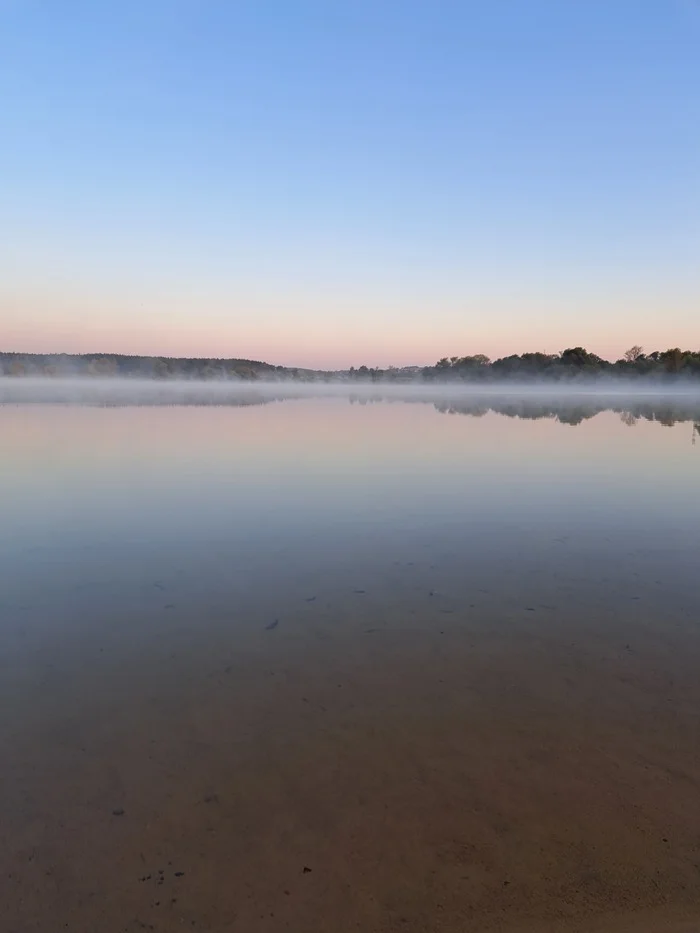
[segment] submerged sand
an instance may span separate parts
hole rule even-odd
[[[700,634],[688,612],[656,625],[658,607],[606,614],[553,604],[504,606],[496,592],[476,605],[428,595],[404,616],[371,593],[347,592],[337,605],[328,593],[304,599],[274,627],[263,612],[234,634],[222,621],[199,630],[174,608],[140,621],[152,628],[137,649],[116,623],[50,651],[40,640],[15,645],[12,665],[3,669],[1,875],[0,928],[15,933],[61,930],[336,931],[570,931],[697,930],[700,924]]]

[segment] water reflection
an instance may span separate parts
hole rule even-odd
[[[520,391],[507,387],[492,387],[489,391],[465,390],[455,393],[439,387],[403,386],[390,390],[367,386],[359,390],[339,385],[294,386],[276,383],[236,382],[204,383],[141,381],[14,379],[0,378],[0,405],[29,403],[42,404],[75,404],[109,407],[161,406],[165,405],[247,407],[313,398],[346,399],[351,405],[392,404],[428,404],[442,414],[481,417],[490,412],[513,418],[533,420],[552,419],[564,424],[576,426],[606,411],[617,412],[625,425],[632,427],[641,419],[669,426],[684,422],[693,422],[693,434],[697,433],[700,422],[700,393],[693,391],[660,394],[627,393],[623,390],[561,391],[553,395],[549,390],[527,387]]]
[[[576,426],[606,411],[617,412],[625,425],[632,427],[641,419],[668,426],[691,421],[697,425],[700,414],[700,399],[692,398],[667,399],[611,398],[602,397],[575,401],[565,399],[534,400],[530,399],[513,399],[447,400],[435,402],[436,409],[442,413],[481,416],[490,411],[509,417],[532,420],[553,419],[563,424]]]

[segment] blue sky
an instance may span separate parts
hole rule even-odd
[[[583,344],[606,356],[618,356],[629,344],[700,346],[700,4],[692,0],[558,0],[283,2],[0,0],[0,94],[3,102],[0,186],[4,249],[0,250],[0,345],[9,349],[245,356],[301,365],[424,363],[444,355],[484,352],[490,355]]]

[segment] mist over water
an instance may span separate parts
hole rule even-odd
[[[443,404],[450,401],[478,404],[480,400],[496,402],[550,400],[560,406],[573,404],[578,400],[587,400],[597,404],[600,410],[609,407],[614,408],[625,402],[674,400],[692,406],[700,403],[700,386],[686,380],[668,381],[663,388],[656,382],[639,379],[632,383],[617,379],[601,379],[587,383],[558,383],[530,381],[520,384],[514,381],[479,383],[436,383],[426,382],[374,384],[370,382],[316,382],[245,380],[200,380],[64,377],[60,378],[32,377],[14,378],[0,377],[0,404],[25,403],[64,403],[110,405],[156,405],[161,404],[238,405],[287,399],[320,398],[345,398],[354,401],[433,401]]]
[[[692,915],[700,900],[698,709],[700,496],[700,400],[698,392],[513,388],[326,386],[17,379],[0,381],[0,498],[0,743],[5,764],[0,869],[15,885],[0,913],[3,929],[156,929],[309,930],[344,930],[445,929],[582,929],[631,912],[650,930]]]

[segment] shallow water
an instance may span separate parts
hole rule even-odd
[[[324,396],[247,387],[229,395],[125,398],[100,395],[95,404],[11,403],[0,408],[0,761],[0,930],[196,931],[505,930],[664,928],[700,920],[700,441],[700,398],[481,396],[330,391]]]

